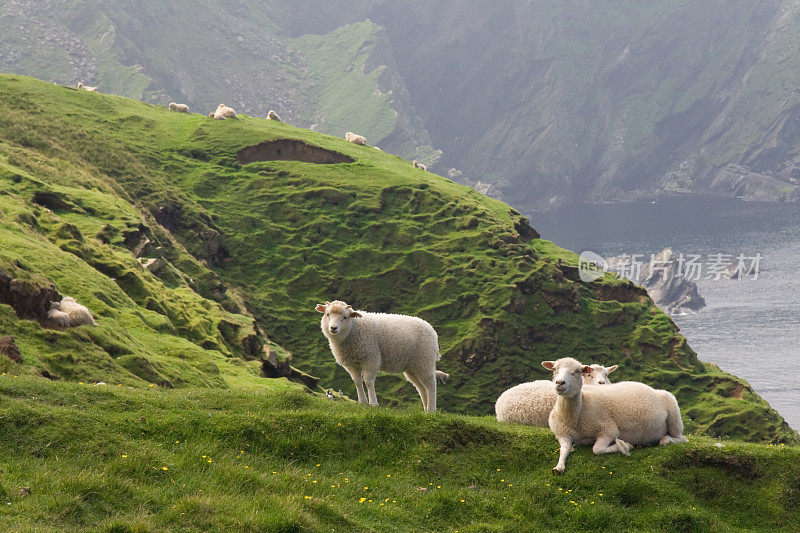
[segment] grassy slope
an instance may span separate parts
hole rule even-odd
[[[302,118],[309,123],[319,122],[318,131],[342,137],[346,131],[353,131],[366,136],[372,144],[377,144],[395,128],[397,116],[390,104],[392,95],[382,94],[378,87],[378,79],[386,67],[378,67],[367,73],[365,68],[374,47],[380,27],[367,21],[342,27],[327,35],[307,35],[293,40],[294,45],[300,49],[308,64],[311,81],[308,87],[309,101],[314,103],[308,109],[309,115]]]
[[[253,318],[223,309],[238,310],[235,291],[215,301],[202,297],[220,289],[221,281],[116,189],[114,184],[79,160],[72,160],[24,127],[15,132],[20,145],[0,143],[0,214],[0,267],[16,278],[41,286],[52,282],[62,295],[72,295],[91,309],[97,318],[97,328],[86,326],[59,331],[41,327],[36,321],[19,319],[11,307],[0,304],[0,324],[3,334],[13,335],[23,355],[24,372],[44,370],[60,378],[132,384],[189,385],[224,387],[262,381],[259,361],[240,342],[250,335],[259,343],[269,342],[254,330]],[[148,235],[172,263],[160,272],[160,279],[142,268],[124,242],[126,234]],[[66,199],[61,207],[51,210],[32,203],[30,198],[43,191]],[[102,151],[81,131],[74,128],[70,131],[86,141],[88,151]],[[33,146],[47,157],[30,159]],[[3,367],[14,367],[4,357]]]
[[[296,113],[294,120],[319,124],[320,131],[341,136],[348,130],[359,131],[376,144],[392,132],[398,124],[397,107],[390,94],[381,93],[378,82],[386,67],[363,71],[374,50],[380,27],[370,23],[357,23],[325,35],[309,35],[296,39],[284,38],[271,19],[288,6],[276,1],[272,5],[250,0],[235,5],[217,0],[199,2],[182,0],[172,2],[116,0],[109,1],[77,0],[59,8],[63,15],[56,21],[47,21],[56,26],[33,24],[21,18],[10,18],[0,28],[0,44],[19,51],[7,65],[9,71],[67,84],[76,84],[75,59],[62,49],[62,42],[45,38],[50,31],[78,37],[86,44],[88,62],[96,68],[96,76],[90,85],[97,85],[106,92],[164,104],[171,100],[188,103],[196,110],[212,110],[222,101],[248,113],[263,116],[272,107],[285,117]],[[47,8],[31,17],[46,19]],[[407,155],[416,154],[413,145]],[[28,23],[25,33],[18,29]]]
[[[727,531],[740,528],[790,531],[800,523],[800,448],[724,441],[720,448],[709,438],[696,438],[684,445],[634,450],[632,456],[593,456],[588,447],[579,447],[571,456],[564,477],[551,477],[557,445],[547,430],[500,424],[492,419],[443,414],[424,416],[419,408],[398,410],[331,401],[296,390],[280,379],[265,388],[222,391],[213,389],[173,390],[52,383],[40,378],[0,375],[0,438],[4,442],[0,516],[5,531],[82,529],[124,531],[164,530],[365,531],[437,531],[604,530]],[[30,487],[29,497],[17,494],[22,487]]]
[[[360,308],[419,314],[439,330],[443,359],[440,366],[454,375],[440,390],[440,403],[446,410],[488,414],[498,393],[512,383],[546,377],[539,361],[565,355],[621,365],[620,378],[638,378],[674,391],[682,405],[688,430],[774,442],[797,442],[797,435],[744,382],[698,361],[670,319],[626,283],[610,277],[589,286],[574,280],[575,255],[542,240],[522,242],[515,228],[521,217],[507,206],[440,177],[415,169],[398,157],[283,124],[246,117],[217,122],[196,114],[181,114],[118,97],[80,92],[20,77],[1,76],[0,97],[17,105],[0,115],[1,153],[17,169],[47,183],[82,188],[65,193],[74,201],[84,197],[86,174],[100,193],[131,201],[146,219],[166,206],[175,214],[170,220],[172,235],[204,264],[175,254],[176,269],[201,269],[210,264],[223,281],[245,295],[245,302],[269,336],[295,353],[294,363],[323,378],[323,385],[351,391],[352,384],[344,371],[335,366],[319,330],[315,302],[342,297]],[[296,138],[353,156],[354,164],[325,165],[276,161],[239,166],[232,157],[238,149],[269,138]],[[379,397],[383,403],[418,402],[411,386],[395,376],[379,378]],[[209,256],[201,236],[212,227],[218,229],[230,257]],[[87,235],[94,235],[99,222],[73,213],[66,217]],[[21,203],[31,196],[25,180],[14,185],[9,171],[3,178]],[[43,263],[36,272],[54,280],[59,274]],[[98,305],[88,286],[81,296]]]

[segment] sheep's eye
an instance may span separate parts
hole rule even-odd
[[[344,320],[346,320],[350,317],[343,317]]]

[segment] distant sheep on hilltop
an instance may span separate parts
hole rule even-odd
[[[189,109],[188,105],[184,104],[180,104],[173,102],[171,102],[168,106],[169,109],[173,111],[184,113],[189,113]]]
[[[236,117],[236,113],[234,109],[229,107],[224,104],[220,104],[217,109],[213,114],[213,118],[217,120],[231,119]]]
[[[359,145],[366,145],[366,138],[363,136],[355,134],[352,132],[346,132],[345,136],[345,140],[348,142]]]
[[[82,82],[79,82],[77,86],[78,89],[82,89],[87,91],[90,92],[98,92],[98,87],[85,86]]]

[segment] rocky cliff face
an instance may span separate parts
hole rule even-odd
[[[366,18],[386,28],[400,73],[435,145],[444,152],[436,171],[461,170],[457,178],[523,207],[545,208],[570,200],[628,200],[659,193],[707,193],[751,199],[793,201],[800,199],[797,115],[800,64],[796,52],[800,37],[795,22],[800,14],[797,2],[773,0],[763,2],[702,0],[653,4],[513,1],[478,4],[457,0],[446,4],[403,0],[395,2],[329,2],[328,11],[315,15],[308,2],[298,2],[284,24],[295,32],[328,32],[335,25]]]
[[[701,309],[706,306],[704,298],[699,294],[697,285],[686,272],[683,257],[676,254],[668,247],[641,264],[630,257],[617,256],[609,259],[608,264],[609,270],[616,272],[637,284],[645,287],[649,296],[660,309],[669,314],[692,313]]]
[[[315,2],[308,0],[169,2],[17,0],[0,5],[0,70],[29,74],[62,83],[89,82],[104,90],[163,104],[175,99],[207,111],[222,101],[248,114],[263,115],[272,107],[290,122],[340,136],[346,130],[358,131],[386,150],[435,164],[432,170],[445,174],[452,168],[454,178],[525,208],[546,208],[567,201],[621,201],[662,193],[702,193],[762,200],[791,201],[800,200],[800,54],[800,4],[795,0],[674,0],[652,3],[507,0],[486,4],[457,0],[442,2],[364,0]]]
[[[368,15],[387,28],[408,86],[437,146],[443,149],[442,166],[463,168],[465,178],[492,183],[501,195],[519,205],[542,208],[569,200],[625,200],[663,192],[707,193],[767,200],[797,200],[798,196],[797,139],[798,33],[793,22],[799,13],[795,2],[698,1],[635,5],[615,2],[517,2],[499,2],[487,8],[464,2],[447,5],[402,1],[376,6]]]

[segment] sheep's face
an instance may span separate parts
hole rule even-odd
[[[609,382],[608,375],[619,367],[615,365],[607,367],[597,364],[590,365],[591,372],[583,374],[583,385],[603,385],[611,383]]]
[[[335,301],[322,304],[318,304],[315,309],[323,314],[321,325],[323,334],[330,339],[346,339],[352,328],[353,320],[362,316],[343,301]]]
[[[52,310],[60,310],[60,302],[51,301],[49,309]]]
[[[546,368],[553,371],[553,381],[557,394],[568,398],[576,395],[580,393],[583,383],[583,375],[592,373],[591,367],[587,366],[572,358],[563,358],[555,361],[545,361],[541,363]]]

